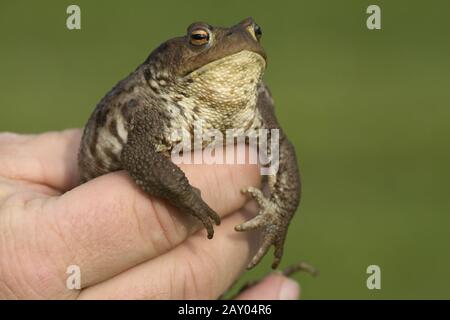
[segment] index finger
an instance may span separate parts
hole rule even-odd
[[[71,129],[59,132],[50,132],[34,135],[25,135],[6,133],[0,134],[0,176],[15,180],[21,180],[45,185],[63,192],[71,189],[77,185],[79,180],[77,164],[77,156],[82,133],[80,129]]]

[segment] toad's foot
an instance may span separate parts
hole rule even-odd
[[[269,198],[265,197],[261,190],[253,187],[248,187],[241,190],[241,192],[250,196],[255,199],[259,206],[259,212],[257,216],[250,220],[235,227],[235,231],[244,231],[253,230],[261,228],[263,231],[263,237],[262,244],[255,256],[252,259],[247,268],[250,269],[257,265],[273,244],[276,248],[274,253],[275,259],[272,265],[273,270],[277,268],[281,260],[283,253],[283,248],[288,226],[284,221],[281,209],[278,205]]]
[[[290,277],[296,273],[299,272],[304,272],[308,273],[314,277],[316,277],[319,275],[319,271],[317,268],[310,264],[302,261],[302,262],[297,263],[289,266],[282,271],[283,275]]]
[[[200,190],[194,187],[192,187],[193,192],[188,195],[184,201],[184,203],[179,205],[184,211],[189,213],[196,218],[203,224],[207,231],[208,237],[210,239],[212,239],[214,234],[213,224],[212,223],[213,221],[216,225],[220,225],[221,220],[219,215],[204,202],[201,196]]]

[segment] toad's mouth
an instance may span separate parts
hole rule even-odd
[[[236,53],[209,63],[187,74],[184,78],[192,80],[216,80],[220,82],[227,81],[238,81],[246,79],[250,80],[252,79],[256,80],[261,78],[266,67],[266,61],[263,56],[255,52],[247,50],[243,50]]]

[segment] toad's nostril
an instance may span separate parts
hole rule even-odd
[[[224,36],[230,36],[234,33],[231,31],[229,32]]]

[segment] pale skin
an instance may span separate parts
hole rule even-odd
[[[213,240],[205,242],[205,231],[195,219],[181,213],[162,200],[145,195],[125,172],[109,173],[78,187],[77,155],[82,131],[76,129],[35,135],[0,134],[0,299],[215,299],[225,292],[241,274],[259,247],[259,232],[236,233],[234,226],[247,220],[256,214],[258,208],[239,192],[244,186],[260,186],[259,168],[255,165],[180,165],[191,183],[201,190],[203,198],[223,219]],[[278,273],[273,273],[240,294],[236,299],[298,299],[299,287],[294,281]],[[81,270],[81,290],[70,290],[66,288],[67,268],[71,265],[78,265]]]

